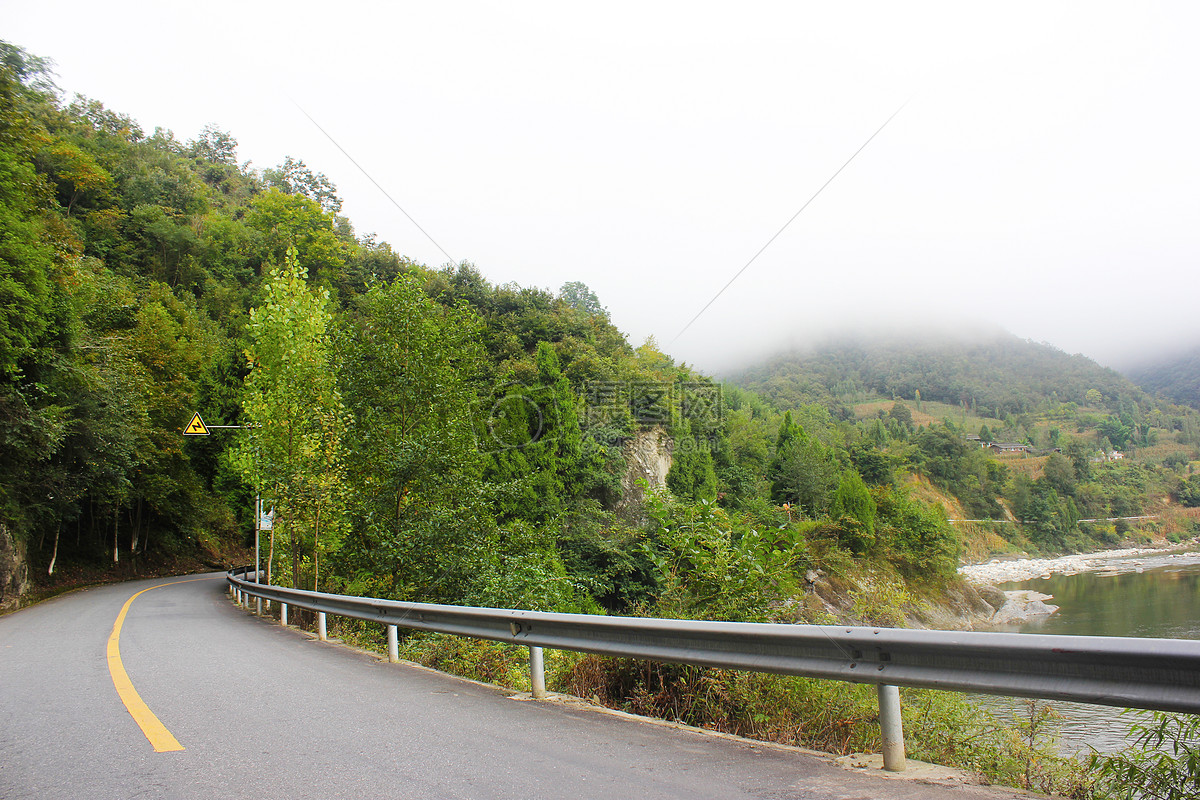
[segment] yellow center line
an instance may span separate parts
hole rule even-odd
[[[156,752],[181,751],[185,749],[149,709],[134,687],[123,665],[119,648],[120,633],[127,614],[134,600],[142,594],[157,588],[202,580],[213,580],[209,577],[184,580],[161,584],[137,592],[126,601],[117,617],[111,634],[107,643],[107,660],[110,673],[117,692],[128,711],[151,744]]]

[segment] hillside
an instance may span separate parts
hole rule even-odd
[[[275,511],[260,554],[268,582],[401,599],[565,611],[646,612],[662,616],[757,620],[776,619],[809,568],[866,560],[915,581],[953,581],[957,552],[952,529],[927,506],[889,483],[887,466],[869,458],[870,488],[859,475],[838,422],[815,406],[791,414],[677,364],[652,343],[632,347],[585,284],[567,281],[558,292],[490,282],[469,262],[432,270],[355,231],[331,182],[295,157],[260,171],[239,159],[237,138],[214,125],[185,141],[82,97],[67,104],[53,92],[46,61],[0,41],[0,285],[0,607],[65,574],[120,578],[143,574],[151,562],[218,561],[255,541],[255,497]],[[638,442],[649,442],[657,473],[639,472]],[[199,412],[214,434],[184,437],[184,427]],[[652,479],[654,493],[643,501],[638,479]]]
[[[1200,408],[1200,346],[1182,354],[1170,358],[1151,361],[1127,370],[1126,374],[1146,391],[1157,394],[1175,403]]]
[[[891,473],[899,484],[906,473],[928,489],[916,492],[924,501],[942,505],[953,518],[989,521],[956,526],[963,555],[978,559],[998,550],[1053,551],[1097,549],[1124,540],[1177,539],[1200,532],[1183,510],[1198,503],[1200,479],[1194,475],[1200,455],[1200,418],[1193,409],[1162,403],[1124,377],[1085,358],[997,331],[984,336],[863,335],[826,340],[802,352],[787,353],[743,372],[732,382],[768,398],[779,410],[821,406],[840,421],[857,466],[869,483]],[[1152,519],[1131,525],[1110,518],[1151,515]],[[991,442],[1006,442],[1010,452],[985,446]],[[893,470],[873,471],[874,462],[893,465]]]
[[[982,335],[940,336],[895,332],[878,336],[846,335],[821,341],[804,350],[786,352],[731,377],[733,383],[765,395],[784,408],[816,401],[845,417],[844,407],[876,398],[920,399],[967,407],[980,416],[997,418],[1041,410],[1067,402],[1116,410],[1124,403],[1147,404],[1150,398],[1129,379],[1081,355],[1070,355],[1049,345],[1023,340],[1004,331]]]
[[[402,599],[577,611],[641,609],[667,617],[773,620],[810,568],[877,569],[931,590],[953,580],[963,540],[947,522],[940,499],[915,487],[931,485],[973,518],[1023,520],[1010,543],[1050,550],[1092,546],[1117,532],[1079,528],[1080,518],[1136,515],[1163,498],[1200,502],[1200,485],[1189,475],[1200,441],[1200,414],[1158,407],[1128,380],[1085,359],[1001,333],[941,340],[911,336],[845,339],[747,371],[743,387],[721,386],[675,362],[651,342],[633,348],[586,285],[569,281],[558,292],[489,282],[468,262],[430,270],[369,237],[357,237],[332,184],[296,159],[259,171],[239,162],[235,137],[211,125],[189,142],[159,128],[149,137],[132,119],[85,98],[68,105],[38,85],[46,64],[10,46],[0,76],[0,214],[9,235],[0,250],[0,544],[0,604],[22,593],[26,573],[44,581],[71,567],[134,575],[152,558],[214,557],[253,541],[252,499],[261,494],[277,512],[262,555],[271,581]],[[966,437],[986,430],[994,440],[1061,452],[1040,465],[996,460]],[[657,493],[641,503],[638,441],[656,442]],[[181,429],[199,411],[211,426],[246,426],[186,440]],[[1125,465],[1093,464],[1114,449],[1129,454]]]

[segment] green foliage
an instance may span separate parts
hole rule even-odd
[[[497,530],[494,542],[479,542],[480,558],[470,591],[462,599],[466,605],[575,613],[594,613],[600,609],[582,592],[576,578],[568,574],[556,546],[556,530],[550,526],[532,524],[523,520],[516,520]]]
[[[497,501],[503,517],[543,521],[558,514],[577,493],[578,480],[584,457],[583,438],[577,407],[578,401],[562,371],[555,350],[547,342],[539,342],[535,357],[535,372],[528,383],[510,382],[493,404],[487,422],[491,451],[487,461],[484,477],[498,485]]]
[[[907,578],[919,580],[948,580],[953,577],[958,565],[959,541],[941,509],[920,503],[906,491],[887,487],[877,487],[871,491],[877,508],[876,527],[878,544],[883,554],[891,560]]]
[[[1188,507],[1200,507],[1200,475],[1193,475],[1184,481],[1181,481],[1178,493],[1179,499],[1182,504]]]
[[[680,497],[692,500],[716,500],[718,489],[718,483],[711,451],[709,441],[694,435],[691,421],[685,419],[681,425],[676,427],[673,438],[675,445],[671,467],[666,478],[668,488]]]
[[[761,530],[750,521],[733,516],[708,501],[689,502],[673,500],[652,491],[646,495],[647,511],[653,524],[645,552],[655,568],[659,590],[654,615],[688,619],[718,619],[736,621],[768,621],[778,613],[777,607],[791,599],[796,588],[796,572],[806,561],[806,545],[789,529]]]
[[[1107,756],[1096,753],[1090,758],[1089,767],[1096,773],[1098,785],[1097,796],[1109,800],[1184,800],[1200,796],[1200,717],[1152,711],[1134,711],[1143,720],[1132,724],[1129,735],[1133,740],[1133,745],[1117,755]]]
[[[26,74],[27,60],[22,51],[5,44],[4,66],[0,67],[0,232],[0,333],[0,377],[11,378],[16,374],[21,361],[30,356],[52,324],[54,297],[52,278],[58,260],[54,238],[47,229],[49,221],[43,215],[48,205],[48,182],[37,171],[34,159],[47,135],[21,113],[21,99],[27,91],[18,78]]]
[[[314,174],[302,161],[288,156],[280,166],[263,170],[263,180],[268,186],[290,195],[300,195],[318,204],[324,212],[335,214],[341,210],[341,200],[336,193],[336,188],[323,173]],[[211,142],[211,132],[206,128],[206,134],[210,134],[210,140],[202,140],[201,147],[205,150],[217,150],[217,160],[227,163],[226,159],[232,157],[228,142],[218,135],[215,145]]]
[[[1134,434],[1133,427],[1117,416],[1109,416],[1102,420],[1098,427],[1098,433],[1109,441],[1114,449],[1123,450],[1128,446]]]
[[[967,471],[967,460],[974,452],[963,437],[954,431],[942,426],[932,426],[917,434],[913,440],[917,448],[914,461],[923,474],[939,485],[949,488],[957,486],[964,478]]]
[[[262,305],[251,310],[249,328],[251,343],[246,353],[250,368],[242,399],[244,421],[252,427],[238,441],[231,458],[244,479],[272,501],[278,512],[267,560],[269,579],[277,575],[273,555],[277,538],[290,547],[292,560],[281,572],[290,576],[294,587],[300,585],[301,560],[311,551],[312,586],[319,586],[320,554],[334,552],[340,545],[344,527],[345,430],[351,421],[337,387],[330,338],[329,292],[311,290],[306,283],[307,269],[299,264],[296,249],[288,249],[285,263],[274,271],[265,287]]]
[[[290,194],[274,189],[253,197],[244,218],[247,226],[261,235],[264,248],[262,260],[269,263],[283,263],[290,247],[302,252],[308,272],[315,279],[337,286],[345,272],[345,263],[350,250],[338,237],[331,217],[325,213],[319,203],[302,194]]]
[[[1043,467],[1043,481],[1054,490],[1063,495],[1073,495],[1076,489],[1075,469],[1071,462],[1063,455],[1058,453],[1052,453],[1047,459]]]
[[[352,531],[338,565],[343,572],[390,575],[387,594],[445,601],[457,598],[477,565],[470,556],[476,547],[474,527],[487,516],[481,479],[482,463],[475,436],[476,388],[471,379],[483,358],[477,341],[481,325],[475,314],[464,308],[447,308],[429,299],[411,276],[372,286],[342,319],[336,342],[340,391],[356,421],[348,437],[347,475]]]
[[[565,283],[560,289],[559,297],[565,304],[578,311],[594,317],[608,318],[608,314],[595,293],[582,282],[574,281]]]
[[[607,613],[627,614],[639,607],[648,607],[657,588],[655,568],[643,545],[645,535],[642,530],[619,523],[611,513],[602,511],[596,503],[588,500],[563,521],[558,538],[558,549],[567,570]]]
[[[844,526],[853,530],[854,534],[842,543],[853,553],[866,553],[875,542],[875,502],[861,476],[855,470],[847,469],[841,475],[837,490],[833,495],[833,501],[829,505],[829,516],[835,519],[847,519],[857,524]]]
[[[521,690],[529,690],[528,648],[523,646],[440,634],[414,633],[405,637],[400,646],[400,657],[437,670],[463,676],[473,680],[488,682]],[[548,658],[552,651],[547,651]]]
[[[808,435],[800,424],[792,421],[791,413],[787,412],[779,430],[775,453],[768,471],[772,498],[778,503],[788,503],[811,517],[823,516],[828,508],[829,497],[838,483],[841,470],[834,452],[821,441]]]

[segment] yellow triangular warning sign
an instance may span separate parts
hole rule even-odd
[[[193,416],[183,432],[184,435],[199,436],[203,436],[210,435],[210,431],[201,418],[197,411]]]

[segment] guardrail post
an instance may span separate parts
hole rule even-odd
[[[326,612],[318,612],[318,638],[322,641],[327,641]]]
[[[534,699],[544,699],[547,694],[545,686],[544,665],[543,648],[536,646],[530,646],[530,660],[531,694]]]
[[[281,613],[280,618],[282,626],[287,626],[288,622],[288,604],[284,603],[280,603]]]
[[[398,654],[398,634],[396,625],[387,625],[387,632],[388,659],[390,663],[396,663],[399,661]]]
[[[879,684],[877,688],[882,741],[883,769],[892,772],[902,772],[906,770],[906,762],[899,693],[898,687],[889,685]]]
[[[261,617],[263,613],[263,602],[261,597],[256,597],[256,614]]]

